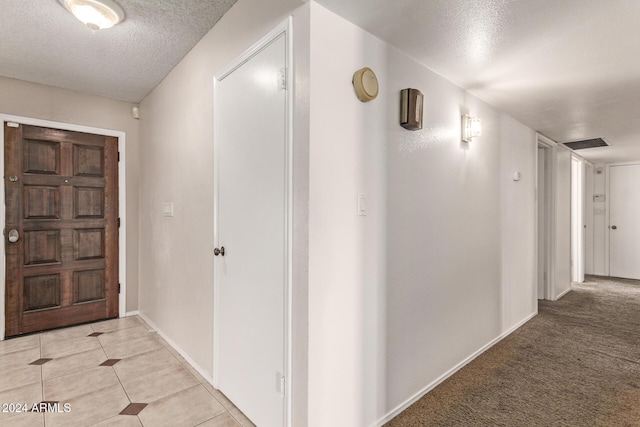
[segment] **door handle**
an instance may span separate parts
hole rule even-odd
[[[18,241],[19,239],[19,234],[17,230],[15,229],[13,229],[9,231],[8,238],[9,242],[14,243]]]
[[[222,255],[220,256],[225,256],[225,249],[223,245],[220,249],[216,248],[214,250],[214,254],[215,256]]]
[[[612,227],[611,225],[611,229],[615,230],[616,228],[617,230],[617,226],[613,225]]]

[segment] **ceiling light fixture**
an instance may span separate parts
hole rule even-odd
[[[477,137],[481,135],[481,118],[473,117],[466,114],[462,116],[462,141],[470,143],[474,137]]]
[[[121,22],[124,18],[124,13],[121,7],[112,0],[59,0],[62,5],[78,19],[93,31],[109,28]]]

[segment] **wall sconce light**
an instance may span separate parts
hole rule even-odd
[[[124,13],[121,7],[112,0],[58,0],[61,4],[79,20],[93,31],[109,28],[121,22],[124,18]]]
[[[481,121],[479,118],[470,116],[466,114],[462,116],[462,141],[470,143],[474,137],[477,137],[481,135]]]

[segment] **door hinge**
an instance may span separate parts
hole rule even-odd
[[[117,219],[117,225],[119,229],[121,226],[121,220],[119,216]]]
[[[282,90],[286,90],[287,88],[287,73],[286,68],[281,68],[278,73],[278,77],[280,89]]]
[[[122,293],[121,292],[121,285],[119,282],[118,287],[118,294]]]
[[[8,127],[17,128],[19,127],[19,124],[14,122],[6,122],[6,123]]]
[[[286,397],[285,396],[285,378],[286,377],[282,376],[280,378],[280,393],[282,398]]]
[[[117,155],[117,161],[120,162],[120,153],[118,150]]]

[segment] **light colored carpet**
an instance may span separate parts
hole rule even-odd
[[[392,427],[421,426],[527,426],[640,426],[640,281],[588,276],[586,282],[572,286],[573,290],[557,302],[539,301],[539,315],[459,371],[387,424]]]

